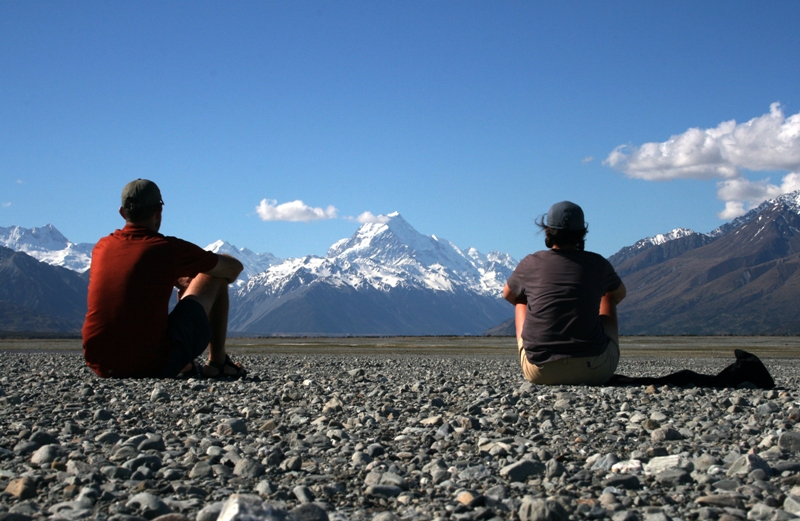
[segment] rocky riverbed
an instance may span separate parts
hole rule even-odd
[[[238,357],[251,372],[245,380],[101,380],[89,371],[78,354],[0,354],[0,520],[54,519],[163,519],[208,521],[216,519],[377,520],[488,520],[492,519],[653,521],[686,520],[789,520],[800,514],[800,398],[798,394],[798,360],[765,360],[779,387],[773,390],[734,389],[534,387],[524,382],[513,356],[399,356],[273,355]],[[685,368],[712,374],[734,360],[730,359],[670,359],[645,357],[623,360],[619,371],[630,376],[659,375]]]

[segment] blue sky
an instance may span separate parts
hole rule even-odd
[[[57,2],[1,0],[0,5],[0,226],[53,224],[73,242],[94,242],[122,224],[117,212],[122,185],[139,176],[158,182],[165,201],[163,232],[205,245],[217,239],[283,257],[322,255],[335,240],[352,235],[362,221],[398,211],[420,232],[449,239],[459,246],[504,251],[517,258],[543,247],[533,222],[555,202],[569,199],[583,206],[590,229],[586,247],[608,256],[637,240],[682,226],[706,233],[768,197],[800,187],[800,31],[800,2],[506,2],[500,1],[260,2]]]

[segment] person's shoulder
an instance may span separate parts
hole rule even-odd
[[[115,242],[119,240],[120,236],[120,230],[116,230],[109,234],[102,237],[97,241],[93,247],[93,256],[106,248],[111,247]]]
[[[614,269],[609,260],[601,255],[597,253],[589,251],[585,251],[582,253],[588,257],[591,261],[597,265],[601,265],[612,270]]]
[[[199,248],[203,249],[200,246],[187,240],[178,237],[172,236],[163,236],[163,239],[172,244],[191,247]]]
[[[603,256],[595,252],[587,250],[574,250],[574,253],[584,258],[589,259],[599,259],[606,260]]]
[[[121,229],[117,229],[112,232],[106,235],[105,235],[98,240],[97,243],[104,242],[111,240],[122,235],[122,231]]]
[[[542,257],[546,256],[549,250],[541,250],[536,252],[528,254],[520,261],[520,265],[525,264],[529,264],[534,263],[541,259]]]
[[[546,256],[548,250],[544,250],[531,253],[526,255],[517,265],[514,271],[520,271],[530,269],[535,269],[535,267],[543,262],[543,256]]]
[[[205,249],[198,245],[187,240],[183,239],[173,236],[163,236],[164,240],[168,242],[171,247],[184,251],[188,252],[189,251],[202,252],[210,256],[217,256],[217,254]]]

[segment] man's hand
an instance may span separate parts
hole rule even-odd
[[[177,295],[178,300],[182,299],[185,292],[188,288],[190,284],[194,277],[181,277],[176,280],[175,286],[178,290],[178,297]]]

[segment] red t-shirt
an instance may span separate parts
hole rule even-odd
[[[173,237],[167,237],[143,227],[129,225],[100,240],[93,249],[88,294],[88,310],[82,331],[85,363],[101,377],[145,377],[158,375],[166,365],[170,355],[167,333],[169,302],[175,283],[178,278],[209,271],[217,265],[217,255],[186,241]]]

